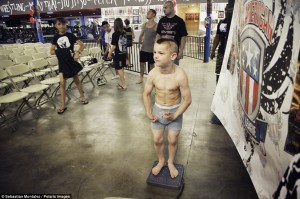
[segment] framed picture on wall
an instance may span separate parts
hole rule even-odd
[[[140,18],[139,16],[133,16],[132,24],[139,24]]]
[[[224,18],[224,11],[218,11],[218,18]]]
[[[132,12],[133,15],[139,15],[139,9],[133,9]]]
[[[194,15],[194,19],[195,21],[199,21],[200,16],[199,18],[200,13],[199,15],[199,13],[195,13]]]
[[[194,20],[194,13],[186,13],[185,16],[185,20],[187,21]]]

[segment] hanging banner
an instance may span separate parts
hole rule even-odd
[[[220,78],[215,93],[211,108],[214,113],[220,120],[232,139],[253,182],[259,198],[272,198],[280,183],[286,169],[295,155],[300,152],[300,91],[299,52],[300,44],[298,35],[300,30],[300,1],[292,0],[244,0],[235,2],[234,11]],[[280,198],[286,198],[288,194],[296,194],[300,192],[295,185],[300,183],[299,173],[289,182],[281,183],[293,187],[289,193],[288,188],[281,192]]]
[[[162,5],[166,0],[39,0],[38,5],[41,9],[41,13],[48,12],[55,12],[71,10],[89,9],[102,8],[122,7],[127,6],[134,6],[157,5]],[[33,6],[32,0],[0,0],[0,7],[1,15],[12,15],[27,14],[29,9]],[[177,0],[177,4],[195,3],[199,3],[199,0]],[[201,0],[202,3],[206,2],[206,0]],[[219,0],[225,2],[228,0]]]

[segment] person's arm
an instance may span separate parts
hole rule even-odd
[[[115,45],[111,45],[111,47],[107,57],[110,59],[112,58],[112,53],[115,51],[116,47]]]
[[[140,34],[138,43],[138,47],[140,50],[140,46],[142,42],[144,34],[144,25],[146,24],[142,25],[142,29]]]
[[[76,44],[80,45],[79,46],[79,48],[74,54],[74,59],[76,62],[79,58],[80,53],[84,50],[85,46],[83,42],[79,40],[76,40]]]
[[[161,37],[161,19],[157,25],[156,30],[157,35],[156,33],[155,43],[158,39],[162,38]]]
[[[215,38],[214,38],[212,50],[210,57],[212,60],[215,56],[215,53],[216,49],[219,44],[220,40],[219,38],[219,34],[216,34]]]
[[[172,114],[169,112],[164,112],[163,114],[166,119],[170,119],[174,120],[184,113],[191,103],[192,101],[191,92],[190,90],[187,76],[183,69],[182,70],[180,77],[178,81],[179,83],[179,87],[181,94],[182,100],[181,104],[177,110],[174,114]]]
[[[183,54],[186,42],[186,38],[188,37],[185,36],[181,37],[181,39],[179,48],[178,57],[177,55],[178,59],[182,59],[183,58]]]
[[[151,93],[154,87],[153,82],[153,70],[151,70],[148,76],[145,86],[143,94],[143,98],[145,110],[148,118],[149,118],[151,122],[155,122],[157,119],[153,114],[152,116],[151,105]]]
[[[132,37],[133,41],[135,39],[135,35],[134,30],[131,26]]]
[[[56,45],[52,44],[50,48],[50,53],[51,55],[55,55],[55,53]]]
[[[156,35],[155,42],[162,37],[160,36],[162,35],[156,34]]]

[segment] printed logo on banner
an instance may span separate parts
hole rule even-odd
[[[239,73],[239,99],[243,112],[241,115],[244,126],[246,130],[257,142],[264,141],[265,133],[258,129],[267,129],[260,127],[265,124],[260,121],[256,121],[259,110],[260,104],[260,99],[262,79],[262,72],[263,64],[264,50],[266,45],[263,40],[257,32],[253,28],[248,28],[242,33],[241,38],[240,70]]]

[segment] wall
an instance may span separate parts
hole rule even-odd
[[[186,20],[186,14],[191,13],[200,13],[200,5],[198,4],[177,4],[177,15],[179,16],[185,21],[187,30],[189,35],[198,35],[199,31],[198,32],[199,24],[199,20]]]

